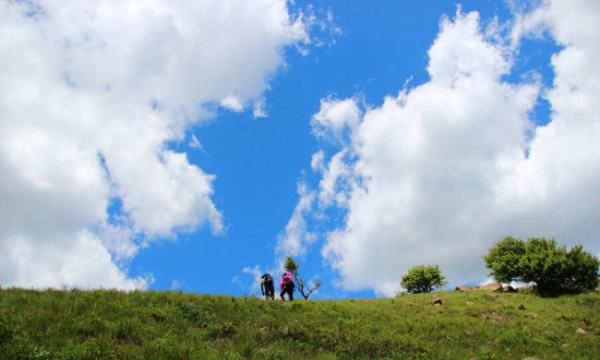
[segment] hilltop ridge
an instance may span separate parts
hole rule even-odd
[[[178,292],[137,291],[125,292],[107,290],[81,291],[2,289],[0,293],[0,359],[332,359],[521,359],[527,357],[542,359],[600,359],[600,293],[593,293],[547,298],[522,293],[460,292],[437,292],[432,294],[406,295],[391,299],[270,302],[257,298],[191,294]],[[431,305],[434,298],[441,298],[442,305]]]

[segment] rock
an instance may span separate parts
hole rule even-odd
[[[455,290],[461,292],[466,292],[471,291],[471,288],[468,287],[464,285],[458,285],[460,286],[456,286]]]
[[[467,306],[470,306],[474,305],[474,302],[468,301],[465,303]]]
[[[258,330],[262,333],[260,334],[266,335],[270,333],[270,328],[266,326],[264,327],[262,327]]]
[[[442,300],[440,299],[435,299],[432,301],[432,305],[436,305],[441,306],[442,304]]]
[[[519,304],[518,307],[519,310],[525,310],[525,308],[524,304]]]
[[[586,330],[582,328],[578,328],[576,331],[576,333],[581,335],[585,335],[587,332]]]
[[[495,292],[496,291],[500,291],[502,290],[502,286],[496,282],[493,282],[485,285],[481,285],[477,286],[477,289],[482,290],[491,291]]]

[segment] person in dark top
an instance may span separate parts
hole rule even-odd
[[[287,272],[283,273],[282,278],[280,284],[281,291],[280,296],[283,301],[285,301],[284,295],[287,294],[289,299],[289,301],[293,301],[293,294],[295,289],[295,285],[293,281],[291,273]]]
[[[274,282],[273,277],[268,273],[266,273],[261,276],[261,290],[262,294],[267,300],[269,299],[274,300]]]

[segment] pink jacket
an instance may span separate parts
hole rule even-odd
[[[285,273],[284,273],[281,279],[280,284],[280,288],[283,290],[285,282],[288,281],[292,281],[292,277],[291,273],[287,272]]]

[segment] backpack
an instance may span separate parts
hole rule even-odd
[[[287,274],[284,274],[282,279],[284,287],[288,288],[291,287],[295,287],[293,282],[292,277],[290,273],[285,273]]]

